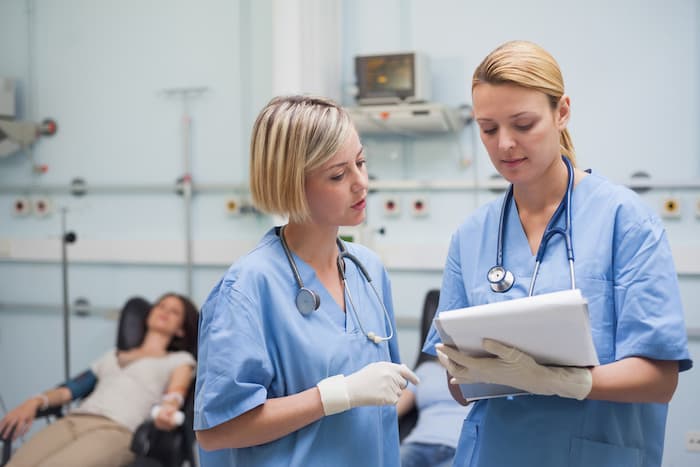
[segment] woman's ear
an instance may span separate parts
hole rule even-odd
[[[555,113],[556,123],[559,131],[563,131],[567,127],[570,116],[570,99],[568,95],[564,94],[560,99]]]

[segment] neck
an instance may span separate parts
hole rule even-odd
[[[168,335],[155,331],[147,330],[146,334],[142,343],[140,347],[144,350],[152,351],[156,352],[168,350],[167,349],[173,336]]]
[[[556,159],[547,169],[543,175],[536,180],[515,184],[513,187],[513,195],[518,207],[519,211],[539,212],[547,209],[553,205],[556,206],[560,203],[567,189],[568,179],[568,174],[565,162],[560,159]]]
[[[327,267],[331,267],[335,268],[338,255],[338,248],[336,243],[336,239],[338,234],[338,227],[332,227],[324,228],[314,225],[289,223],[284,228],[284,237],[289,249],[307,263],[314,266]]]

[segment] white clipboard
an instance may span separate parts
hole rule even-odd
[[[587,303],[578,289],[563,291],[441,312],[435,320],[435,325],[444,343],[470,355],[479,357],[492,355],[482,349],[483,338],[490,338],[519,349],[533,357],[538,363],[548,365],[588,367],[598,365],[599,361],[592,338]],[[477,383],[460,385],[467,400],[522,394],[528,394],[521,390],[507,386]]]

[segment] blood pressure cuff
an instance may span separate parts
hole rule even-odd
[[[87,370],[72,379],[61,385],[67,387],[71,392],[72,398],[73,400],[85,397],[87,395],[93,390],[97,382],[97,378],[92,370]]]

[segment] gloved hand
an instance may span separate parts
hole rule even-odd
[[[415,384],[419,384],[419,379],[407,366],[385,361],[370,364],[348,376],[340,375],[333,376],[320,381],[317,385],[320,393],[325,415],[330,415],[344,411],[354,407],[363,406],[396,404],[402,392],[410,381]]]
[[[554,395],[581,400],[585,399],[592,389],[592,372],[586,368],[547,366],[538,364],[530,355],[491,339],[483,339],[482,348],[497,357],[470,357],[452,347],[441,344],[435,345],[439,361],[452,377],[450,382],[454,384],[473,383],[488,383],[505,385],[522,389],[534,394],[545,395]]]

